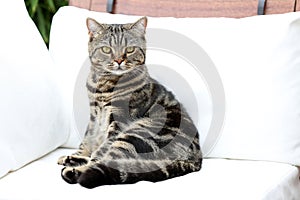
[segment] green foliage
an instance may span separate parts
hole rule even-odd
[[[48,47],[49,41],[49,36],[52,18],[56,11],[62,6],[68,5],[68,0],[25,0],[25,3],[30,16],[33,20],[38,28],[44,40]]]

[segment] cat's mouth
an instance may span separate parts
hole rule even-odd
[[[132,67],[130,65],[126,64],[123,62],[119,64],[119,63],[114,62],[113,64],[108,66],[107,69],[109,72],[115,75],[122,75],[126,73],[127,73],[132,70]]]

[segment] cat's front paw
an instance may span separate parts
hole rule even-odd
[[[58,165],[62,165],[67,166],[67,165],[69,162],[70,161],[69,156],[62,156],[58,159],[57,163]]]
[[[76,166],[80,166],[86,164],[89,160],[89,158],[88,157],[78,156],[73,155],[71,156],[63,156],[59,158],[57,164],[65,166],[71,166],[75,167]]]

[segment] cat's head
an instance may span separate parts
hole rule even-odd
[[[89,42],[89,54],[92,65],[94,69],[100,72],[104,72],[107,74],[118,75],[122,75],[131,71],[137,68],[145,63],[146,44],[145,35],[145,31],[147,23],[147,18],[143,17],[134,23],[126,24],[106,24],[100,23],[93,19],[89,18],[87,20],[87,25],[89,32],[90,39]]]

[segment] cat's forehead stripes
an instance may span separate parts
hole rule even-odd
[[[126,46],[127,44],[127,40],[124,36],[125,33],[123,25],[118,24],[114,24],[109,26],[109,35],[110,33],[109,42],[110,46],[119,46],[123,45]]]
[[[122,24],[113,24],[109,26],[109,30],[114,33],[116,34],[122,32],[124,32],[124,29]]]

